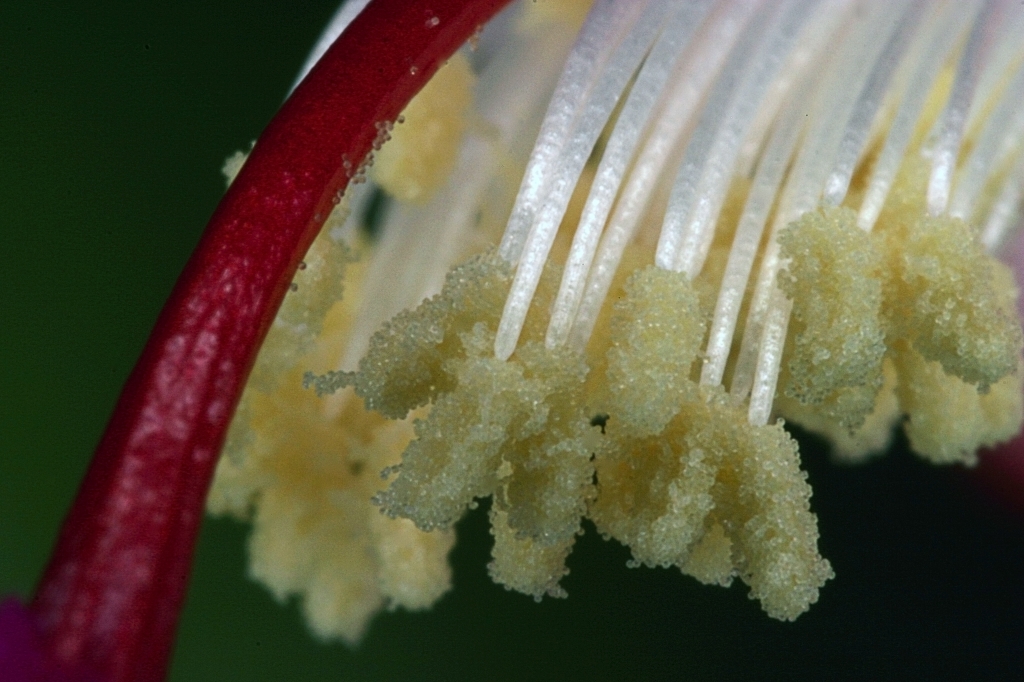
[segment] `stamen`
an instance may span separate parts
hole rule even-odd
[[[547,192],[549,179],[559,165],[562,149],[570,138],[580,112],[586,105],[590,93],[601,79],[604,67],[621,40],[624,33],[634,24],[640,3],[617,3],[612,0],[597,0],[578,36],[553,94],[532,154],[525,170],[522,183],[509,219],[508,227],[499,249],[499,255],[512,264],[518,261],[535,214]]]
[[[783,108],[758,165],[732,244],[721,283],[701,376],[701,385],[714,386],[721,383],[731,348],[741,304],[746,291],[751,270],[759,248],[766,222],[807,118],[801,107],[789,106]],[[789,90],[795,81],[797,88],[791,100],[797,102],[810,101],[813,91],[813,79],[806,77],[807,69],[814,65],[843,14],[835,12],[835,6],[820,5],[815,17],[810,18],[799,41],[803,46],[793,57],[792,72],[787,76],[790,83],[784,89]],[[766,130],[764,125],[751,131],[749,138]]]
[[[916,32],[927,6],[918,2],[909,5],[879,57],[866,85],[859,96],[840,143],[838,155],[835,165],[825,184],[822,200],[825,205],[838,206],[845,199],[856,165],[862,156],[869,132],[881,106],[885,92],[907,45]]]
[[[868,17],[857,17],[843,38],[838,52],[816,86],[817,92],[809,126],[779,202],[772,228],[771,240],[765,253],[752,299],[731,389],[734,400],[742,400],[755,384],[762,387],[773,384],[776,379],[760,373],[777,373],[779,369],[765,358],[755,359],[755,355],[772,352],[760,336],[770,333],[766,325],[769,318],[778,321],[783,313],[772,307],[771,300],[780,300],[772,294],[780,264],[776,237],[780,229],[816,207],[835,162],[845,126],[835,126],[836,121],[849,121],[874,63],[885,44],[873,39],[879,35],[889,36],[898,25],[896,20],[902,13],[900,5],[886,5]],[[751,414],[762,415],[770,411],[770,405],[752,405]],[[773,395],[759,393],[759,399],[772,399]]]
[[[666,95],[627,182],[617,201],[611,220],[602,238],[570,335],[570,346],[578,350],[586,347],[626,247],[631,240],[658,184],[659,179],[673,151],[690,128],[692,115],[706,91],[714,81],[722,65],[750,18],[756,6],[753,2],[735,2],[719,7],[701,32],[703,37],[673,76],[673,85]]]
[[[666,17],[667,7],[655,2],[629,17],[619,14],[600,23],[592,14],[572,55],[596,49],[587,36],[628,34],[620,45],[594,53],[591,71],[569,60],[530,161],[501,245],[501,256],[519,264],[495,338],[495,354],[503,360],[513,353],[570,197],[597,136],[640,60],[647,57],[613,130],[582,213],[548,325],[545,344],[551,349],[567,343],[579,351],[587,344],[623,253],[653,195],[665,188],[662,171],[687,129],[696,121],[669,197],[655,255],[656,265],[697,277],[708,255],[727,190],[738,169],[757,167],[722,276],[701,376],[702,385],[716,385],[723,380],[740,309],[773,202],[778,202],[751,302],[730,389],[734,400],[752,399],[751,418],[768,419],[781,358],[770,340],[786,333],[788,304],[774,289],[781,263],[776,239],[779,230],[820,205],[841,206],[885,104],[896,112],[861,202],[858,225],[869,231],[879,214],[935,80],[965,21],[973,21],[947,103],[934,128],[933,166],[929,184],[929,211],[934,211],[948,154],[955,162],[969,115],[976,111],[979,91],[996,88],[1001,71],[984,58],[1009,64],[1016,53],[1001,39],[993,48],[982,41],[996,10],[913,2],[854,4],[794,0],[781,4],[734,3],[710,17],[704,35],[717,30],[720,39],[689,46],[690,33],[708,9],[704,4],[689,5]],[[968,166],[990,169],[1014,150],[1024,129],[1024,116],[1008,105],[1024,94],[1024,75],[1003,86],[997,110],[983,120]],[[955,210],[971,205],[985,182],[984,174],[964,169]],[[992,241],[1009,221],[1014,193],[1008,188],[988,227]],[[800,72],[800,66],[825,63],[824,75]],[[584,75],[572,91],[567,81],[573,69]],[[813,101],[810,112],[798,117],[800,101]],[[564,93],[580,94],[574,108]],[[653,50],[649,46],[663,24],[664,29]],[[565,141],[549,139],[557,130]],[[693,115],[702,96],[699,120]]]
[[[495,355],[502,359],[509,357],[514,350],[553,241],[568,202],[585,164],[617,102],[656,37],[668,10],[668,4],[663,0],[656,0],[648,5],[640,16],[635,18],[629,33],[612,55],[579,114],[573,133],[560,153],[560,165],[547,177],[547,191],[539,212],[531,216],[526,212],[512,214],[503,244],[509,243],[510,235],[517,234],[530,218],[529,233],[524,244],[515,278],[507,300],[495,341]],[[506,252],[503,248],[500,252],[504,257]]]
[[[764,92],[787,53],[800,26],[809,14],[809,3],[795,2],[777,8],[771,4],[764,6],[760,15],[753,20],[718,78],[718,84],[705,107],[676,178],[666,212],[655,260],[658,267],[684,272],[692,279],[699,273],[713,238],[715,226],[743,137]],[[775,14],[770,21],[765,14]]]
[[[739,575],[772,616],[791,619],[807,608],[833,573],[817,551],[817,530],[795,446],[778,416],[827,436],[850,461],[882,448],[900,419],[914,451],[938,463],[972,462],[977,447],[1009,438],[1024,418],[1020,353],[1024,338],[1013,312],[1016,293],[1009,270],[981,250],[975,228],[951,215],[928,216],[937,194],[949,195],[948,176],[960,161],[953,208],[983,225],[982,242],[995,249],[1018,216],[1024,180],[1024,117],[1013,105],[1024,96],[1024,53],[1008,38],[1024,21],[1006,21],[1010,4],[932,3],[922,0],[816,0],[618,3],[598,1],[575,44],[542,120],[540,84],[555,79],[528,74],[526,104],[500,96],[542,48],[496,53],[480,78],[492,83],[476,101],[481,120],[467,132],[452,176],[431,203],[393,207],[368,285],[376,309],[435,291],[444,266],[505,230],[499,249],[480,252],[449,272],[439,293],[381,326],[354,373],[334,372],[311,381],[319,391],[346,387],[372,411],[415,427],[399,468],[387,465],[388,488],[373,499],[388,515],[406,517],[425,531],[449,527],[480,498],[492,496],[493,579],[532,596],[564,596],[565,561],[584,518],[631,548],[635,563],[673,565],[704,581],[725,584]],[[495,198],[509,167],[527,168],[521,186]],[[556,296],[563,242],[555,243],[563,223],[573,236]],[[574,227],[581,176],[593,178]],[[528,119],[542,132],[532,152],[517,144],[531,137]],[[941,424],[944,415],[962,403],[956,425]],[[931,128],[930,161],[917,153]],[[599,160],[594,152],[603,133],[609,135]]]
[[[1024,198],[1024,154],[1021,154],[1009,173],[997,198],[990,209],[989,216],[981,232],[981,243],[988,253],[997,252],[1005,244],[1007,236],[1014,224],[1020,218],[1020,209],[1021,203]]]
[[[908,59],[908,63],[916,64],[906,79],[906,87],[895,117],[890,125],[886,141],[874,164],[870,180],[859,210],[857,226],[866,231],[871,231],[880,213],[900,167],[929,94],[943,65],[959,36],[964,25],[970,22],[978,7],[968,3],[956,3],[951,5],[940,6],[939,13],[927,30],[922,31]]]
[[[729,355],[742,302],[767,220],[806,119],[798,107],[787,108],[773,133],[759,164],[731,248],[722,281],[706,350],[706,359],[702,368],[701,385],[714,386],[721,383]],[[811,81],[807,79],[797,94],[798,101],[810,96]]]
[[[995,109],[985,120],[977,141],[967,160],[957,174],[957,182],[949,208],[949,214],[967,220],[972,217],[976,202],[987,180],[1004,165],[1008,156],[1019,147],[1024,129],[1024,109],[1020,106],[1024,98],[1024,63],[1018,65],[1011,81],[1005,88]]]
[[[959,63],[952,90],[948,102],[934,128],[930,148],[932,156],[932,168],[927,191],[928,212],[934,216],[943,213],[948,203],[952,177],[964,130],[970,105],[978,80],[984,57],[984,44],[996,3],[986,2],[975,20]]]
[[[664,30],[646,60],[622,110],[607,144],[576,230],[547,333],[546,343],[549,348],[565,344],[582,297],[588,272],[593,262],[602,231],[643,131],[675,67],[710,8],[711,0],[681,4],[667,23]]]

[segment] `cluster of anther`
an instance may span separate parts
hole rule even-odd
[[[1003,23],[991,6],[871,2],[650,2],[596,2],[571,49],[550,22],[523,23],[499,46],[483,46],[475,97],[470,62],[453,61],[452,79],[422,101],[460,104],[434,117],[435,151],[417,158],[412,107],[379,157],[371,177],[394,198],[365,257],[346,278],[359,293],[331,353],[287,370],[328,398],[310,409],[320,424],[351,404],[370,415],[366,433],[337,421],[311,448],[329,447],[341,463],[360,457],[354,443],[380,442],[386,489],[363,478],[317,489],[323,498],[356,488],[393,519],[409,519],[423,533],[445,532],[481,498],[491,497],[494,580],[535,597],[564,595],[565,560],[585,520],[630,547],[636,564],[674,566],[706,583],[727,584],[739,576],[771,616],[793,620],[813,602],[832,570],[817,552],[817,525],[796,444],[778,416],[830,437],[838,456],[858,460],[885,449],[894,426],[901,421],[916,452],[938,463],[973,462],[978,447],[1008,439],[1022,421],[1021,329],[1014,313],[1016,290],[1008,271],[990,255],[1008,234],[1024,164],[1019,150],[1024,124],[1012,105],[1024,91],[1024,70],[1015,39],[1024,22]],[[276,486],[282,477],[245,489],[246,505]],[[277,444],[272,459],[309,463]],[[404,428],[405,438],[380,439],[387,423]],[[551,75],[552,56],[564,47],[565,68]],[[271,419],[249,420],[260,434]],[[310,589],[297,577],[288,589]]]

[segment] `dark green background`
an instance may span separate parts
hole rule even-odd
[[[332,2],[92,3],[7,2],[0,3],[0,509],[0,593],[28,594],[112,405],[155,316],[223,189],[219,169],[224,157],[252,141],[272,114],[332,7]],[[815,441],[803,440],[822,535],[821,548],[839,576],[824,588],[820,603],[793,625],[768,620],[739,584],[728,590],[700,586],[674,571],[624,568],[627,552],[588,533],[570,559],[569,600],[538,603],[490,584],[485,571],[489,540],[481,511],[463,523],[454,557],[456,589],[429,614],[384,614],[374,623],[363,646],[354,651],[310,640],[294,605],[277,606],[262,588],[245,580],[244,528],[227,520],[206,523],[171,675],[174,680],[285,680],[752,679],[1000,678],[1024,665],[1024,519],[992,503],[962,471],[927,468],[899,449],[883,461],[858,469],[832,467]]]

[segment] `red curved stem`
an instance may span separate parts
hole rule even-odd
[[[184,594],[205,497],[225,431],[259,347],[300,260],[357,166],[370,150],[380,122],[392,121],[440,65],[508,0],[375,0],[339,39],[267,127],[239,175],[213,215],[198,246],[177,283],[122,394],[63,527],[31,608],[51,659],[65,666],[94,672],[111,681],[163,679]]]

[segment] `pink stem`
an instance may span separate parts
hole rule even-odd
[[[207,491],[225,432],[257,352],[300,261],[338,197],[369,152],[382,122],[393,121],[441,63],[509,0],[374,0],[332,47],[267,127],[241,172],[212,217],[202,239],[178,281],[121,396],[68,516],[30,609],[48,661],[61,668],[113,682],[164,679]]]

